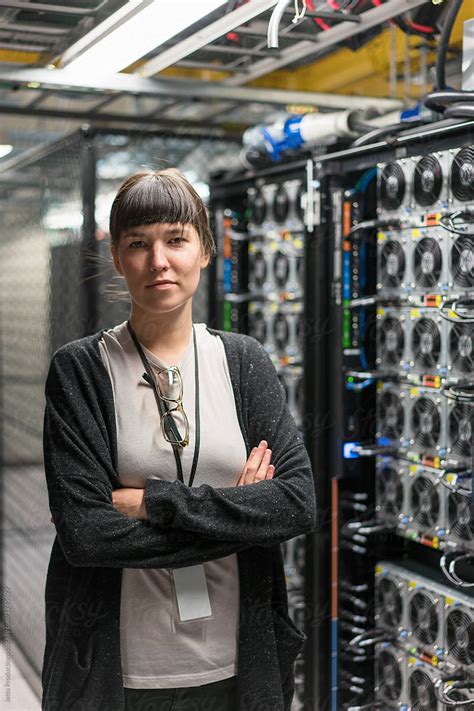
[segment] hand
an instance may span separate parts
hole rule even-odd
[[[256,483],[263,480],[272,478],[275,470],[275,466],[270,464],[272,451],[268,447],[268,443],[262,439],[258,447],[254,447],[244,467],[243,472],[237,484],[238,486]]]
[[[112,492],[112,502],[115,508],[121,513],[130,517],[143,520],[147,520],[148,516],[146,511],[144,499],[144,489],[127,487],[123,487]]]

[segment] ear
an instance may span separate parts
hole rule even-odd
[[[201,259],[200,266],[201,264],[201,269],[203,269],[207,267],[210,261],[210,254],[206,252],[202,252],[201,255]]]
[[[119,274],[123,276],[123,270],[120,263],[116,246],[112,244],[111,243],[110,248],[115,268]]]

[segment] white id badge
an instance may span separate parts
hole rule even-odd
[[[196,565],[194,566],[171,570],[173,574],[180,620],[184,621],[212,616],[204,565]]]

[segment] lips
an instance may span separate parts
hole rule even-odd
[[[158,281],[153,283],[149,285],[146,285],[149,287],[166,285],[167,284],[174,284],[176,283],[169,280],[164,280],[162,281]]]

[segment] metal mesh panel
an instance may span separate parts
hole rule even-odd
[[[54,151],[38,157],[36,161],[17,165],[14,170],[2,174],[0,184],[0,288],[1,358],[2,482],[3,581],[8,607],[10,632],[36,670],[41,670],[44,639],[43,589],[54,529],[50,522],[42,458],[42,431],[44,407],[44,383],[52,351],[65,342],[81,335],[78,279],[78,268],[81,215],[81,143],[77,137],[63,143]]]
[[[129,317],[129,297],[110,299],[111,286],[125,292],[125,282],[116,277],[109,250],[108,219],[111,202],[118,187],[127,176],[143,167],[178,166],[205,193],[209,172],[235,160],[238,154],[238,145],[195,138],[169,138],[132,134],[99,134],[93,137],[78,133],[25,159],[0,175],[0,442],[3,492],[2,501],[3,565],[4,600],[8,598],[9,632],[37,672],[41,671],[44,646],[44,585],[54,532],[50,519],[42,453],[42,432],[44,408],[44,384],[51,356],[60,345],[100,329],[111,327]],[[207,276],[206,271],[194,300],[193,319],[198,322],[207,321]],[[96,225],[84,230],[88,215],[94,215],[94,182],[96,186],[95,205]],[[94,155],[97,159],[97,174],[94,180]]]

